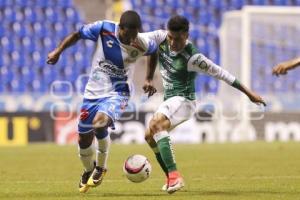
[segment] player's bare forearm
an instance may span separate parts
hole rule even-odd
[[[158,60],[158,55],[156,51],[155,53],[154,53],[147,57],[147,65],[146,80],[153,80],[154,75],[156,68]]]
[[[290,60],[280,63],[273,68],[272,73],[277,76],[279,75],[283,75],[288,73],[286,72],[292,69],[295,68],[300,65],[300,57],[297,57],[297,58]]]
[[[65,49],[74,44],[80,39],[80,35],[79,32],[73,32],[65,38],[63,40],[55,49],[48,54],[47,64],[55,64],[58,60],[60,55]]]
[[[56,48],[59,53],[60,53],[66,49],[67,48],[71,46],[77,42],[80,38],[80,36],[79,32],[74,32],[72,33],[65,38],[63,40],[58,46],[57,48]]]
[[[254,92],[252,91],[242,84],[236,79],[233,83],[232,86],[237,89],[239,90],[248,96],[248,97],[253,103],[257,103],[262,104],[265,106],[266,106],[266,104],[264,100],[258,95]]]
[[[156,68],[157,63],[158,59],[158,55],[156,51],[155,53],[147,57],[147,64],[146,79],[143,88],[144,92],[149,94],[148,95],[149,97],[153,95],[157,91],[155,87],[153,85],[153,79]]]

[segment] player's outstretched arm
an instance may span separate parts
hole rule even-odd
[[[148,97],[152,96],[157,91],[155,87],[153,85],[153,79],[157,64],[158,60],[158,56],[157,51],[156,52],[147,57],[147,69],[145,82],[143,86],[143,89],[145,93],[148,93]]]
[[[294,68],[295,68],[300,65],[300,57],[290,60],[280,63],[277,65],[273,67],[272,74],[277,76],[287,74],[287,70],[288,71]]]
[[[65,38],[63,40],[55,49],[48,54],[47,64],[51,64],[54,65],[59,59],[60,54],[67,48],[72,45],[76,43],[80,38],[80,36],[79,32],[73,32]]]
[[[242,84],[236,79],[233,83],[232,86],[236,88],[248,96],[248,97],[253,103],[264,104],[262,105],[266,106],[266,104],[264,100],[259,95],[252,91]]]
[[[262,104],[266,107],[266,104],[264,100],[258,95],[254,92],[249,89],[242,84],[231,74],[226,70],[217,65],[203,55],[201,54],[196,54],[192,56],[188,62],[188,70],[207,74],[216,78],[224,81],[228,84],[236,88],[247,95],[252,102]]]

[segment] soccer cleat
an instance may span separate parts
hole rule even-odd
[[[87,184],[88,180],[91,175],[93,171],[89,171],[89,172],[84,171],[81,177],[79,184],[79,191],[80,193],[84,193],[88,191],[89,187]]]
[[[96,166],[93,172],[93,173],[88,180],[87,185],[92,187],[96,187],[96,186],[100,185],[107,171],[107,169],[102,168],[98,166]]]
[[[161,190],[163,191],[167,191],[168,187],[168,179],[166,179],[166,183],[162,186]]]
[[[184,183],[183,179],[177,171],[173,171],[175,172],[170,172],[168,178],[168,186],[167,191],[170,195],[171,194],[179,190],[184,187]]]
[[[161,189],[163,191],[167,191],[168,187],[168,185],[166,184],[164,184]]]

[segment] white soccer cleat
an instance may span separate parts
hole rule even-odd
[[[180,177],[178,177],[171,186],[171,184],[170,184],[167,189],[167,191],[170,195],[171,194],[179,190],[184,187],[184,182],[182,178]]]
[[[178,171],[173,171],[168,174],[168,182],[167,180],[168,186],[166,191],[170,194],[171,194],[179,190],[184,187],[184,183],[183,179]]]

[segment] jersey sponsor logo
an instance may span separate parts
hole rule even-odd
[[[160,56],[160,61],[165,69],[172,73],[176,73],[176,71],[172,66],[172,62],[173,60],[165,53],[161,53]]]
[[[192,65],[197,67],[203,70],[207,71],[208,67],[208,64],[203,60],[201,55],[197,56],[197,57],[192,63]]]
[[[165,90],[171,90],[175,87],[174,86],[173,84],[169,82],[163,81],[163,86]]]
[[[104,73],[111,77],[121,78],[125,78],[126,76],[127,71],[125,69],[121,69],[117,66],[110,63],[106,60],[107,61],[101,61],[99,62],[99,66],[93,70],[92,74],[92,78],[96,80],[99,80],[100,76],[100,72]]]

